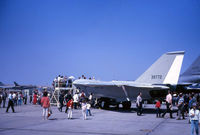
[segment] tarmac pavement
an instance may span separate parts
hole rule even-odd
[[[180,135],[190,135],[190,124],[188,124],[188,119],[184,120],[169,119],[169,114],[166,114],[165,118],[156,118],[156,114],[152,113],[147,113],[148,111],[142,116],[138,116],[134,110],[124,111],[121,109],[117,110],[113,109],[110,110],[94,109],[91,110],[93,116],[88,116],[87,120],[83,120],[81,110],[73,110],[73,119],[69,120],[66,113],[58,111],[57,107],[52,107],[53,114],[51,115],[49,120],[42,120],[42,107],[38,105],[30,105],[15,106],[16,113],[12,113],[11,107],[9,113],[5,113],[6,108],[0,108],[0,135],[40,135],[44,134],[53,135],[106,135]],[[174,118],[177,114],[173,114]],[[65,110],[65,107],[62,109]],[[150,110],[149,112],[154,111]]]

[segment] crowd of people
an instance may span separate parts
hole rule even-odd
[[[63,91],[60,93],[59,100],[59,108],[58,108],[60,112],[62,112],[62,108],[65,106],[66,106],[65,113],[69,114],[68,115],[68,119],[71,119],[72,117],[72,110],[75,109],[81,109],[82,111],[83,118],[84,120],[87,119],[87,116],[92,115],[91,112],[90,107],[91,109],[91,105],[93,105],[93,94],[91,93],[88,98],[86,96],[84,92],[81,93],[77,92],[73,95],[71,93],[71,91],[70,91],[65,95]]]
[[[8,112],[8,111],[11,106],[13,113],[15,112],[14,107],[15,106],[22,106],[20,105],[25,104],[26,106],[28,97],[28,95],[26,91],[24,94],[21,92],[14,92],[10,91],[8,95],[7,92],[5,90],[1,90],[0,93],[0,109],[1,107],[5,108],[6,106],[6,100],[8,97],[8,100],[6,112]]]
[[[61,113],[63,111],[63,107],[65,107],[65,111],[63,112],[67,113],[67,117],[68,119],[72,119],[73,109],[80,109],[82,112],[83,120],[86,120],[88,116],[91,116],[91,107],[94,101],[93,100],[93,96],[92,92],[87,98],[84,92],[78,93],[80,92],[76,92],[73,96],[71,93],[73,93],[70,91],[69,90],[67,94],[64,93],[64,91],[60,91],[62,92],[59,95],[59,105],[58,109]],[[48,119],[48,118],[52,111],[50,105],[50,94],[46,91],[45,90],[42,94],[38,94],[37,92],[34,93],[33,98],[33,105],[35,105],[37,104],[42,106],[43,108],[43,118],[44,120]]]
[[[177,120],[185,119],[185,117],[189,117],[189,121],[187,122],[191,123],[191,133],[194,133],[194,129],[198,134],[198,128],[200,112],[199,113],[200,107],[200,98],[199,94],[192,93],[190,94],[185,94],[179,93],[178,95],[176,94],[172,94],[172,92],[168,90],[168,94],[167,94],[165,99],[166,109],[161,109],[162,103],[163,102],[159,99],[155,102],[156,117],[165,117],[166,113],[169,113],[170,118],[174,119],[176,114],[177,116]],[[11,91],[8,95],[6,91],[0,91],[0,107],[6,108],[6,99],[8,99],[6,113],[7,111],[8,113],[10,106],[14,114],[15,111],[14,106],[19,106],[23,104],[26,105],[28,97],[30,97],[29,101],[34,105],[38,104],[42,106],[43,108],[43,119],[48,119],[49,115],[50,111],[51,113],[50,101],[51,93],[50,95],[45,89],[43,93],[39,93],[38,91],[34,91],[33,97],[32,95],[28,95],[26,91],[24,94],[21,92],[13,92]],[[59,95],[59,105],[58,109],[61,113],[63,111],[63,107],[65,107],[65,113],[67,113],[67,117],[68,119],[72,119],[74,109],[80,109],[82,113],[83,120],[86,120],[88,116],[92,115],[91,111],[91,107],[94,106],[95,102],[92,93],[87,97],[84,92],[82,92],[76,91],[74,96],[70,90],[66,95],[63,90]],[[137,113],[138,116],[141,116],[143,112],[143,106],[142,93],[140,92],[137,97],[136,101]],[[175,106],[177,107],[177,111],[174,110]]]
[[[93,94],[91,93],[88,99],[85,94],[85,93],[81,92],[83,93],[76,92],[73,96],[69,90],[67,94],[66,95],[62,90],[59,96],[59,111],[62,112],[62,108],[65,106],[66,107],[65,112],[67,115],[68,119],[72,119],[73,108],[74,109],[81,109],[82,111],[83,119],[86,120],[87,118],[87,116],[91,116],[92,115],[91,112],[90,107],[91,109],[91,104],[93,104]],[[27,93],[23,94],[22,92],[13,92],[11,91],[7,96],[7,92],[5,91],[0,93],[0,108],[1,106],[2,100],[3,102],[3,107],[5,107],[6,106],[6,98],[8,99],[6,112],[8,112],[11,107],[12,110],[14,114],[15,112],[14,106],[22,105],[22,102],[25,106],[27,104],[27,100],[28,96]],[[45,90],[41,93],[36,90],[35,90],[33,95],[29,95],[29,100],[32,105],[41,105],[43,108],[43,118],[44,120],[48,119],[49,115],[50,112],[52,111],[50,105],[50,100],[51,94]],[[4,102],[3,99],[4,99],[5,99]]]
[[[41,105],[41,100],[43,96],[44,93],[42,93],[37,90],[36,89],[33,93],[33,95],[30,95],[30,103],[32,103],[34,105]],[[47,95],[50,99],[51,96],[51,93],[47,92],[48,91],[46,90],[43,91],[48,93],[47,94]]]
[[[177,120],[185,119],[185,117],[187,117],[191,108],[192,108],[192,104],[196,104],[198,107],[199,110],[200,108],[200,98],[199,94],[192,93],[188,94],[183,94],[181,93],[177,94],[173,94],[173,96],[171,91],[168,91],[168,95],[167,93],[165,100],[166,107],[165,111],[162,112],[161,105],[162,105],[162,101],[161,99],[157,99],[155,105],[156,113],[156,117],[163,117],[168,113],[170,114],[170,118],[174,118],[173,116],[174,108],[177,107],[176,116],[177,114]],[[141,115],[142,113],[142,104],[143,102],[142,97],[142,93],[140,92],[137,97],[136,102],[137,111],[137,115]]]
[[[0,109],[1,107],[5,108],[7,95],[7,92],[3,90],[1,90],[0,93]]]
[[[82,77],[78,77],[78,79],[87,79],[86,76],[84,75],[80,76]],[[91,80],[95,80],[95,79],[94,75],[93,77],[89,77],[88,79]]]
[[[54,88],[57,87],[67,87],[68,78],[69,77],[65,76],[58,75],[53,81],[52,85]]]
[[[174,93],[173,96],[171,91],[168,91],[168,93],[165,100],[166,107],[165,111],[162,112],[161,105],[162,105],[162,101],[159,99],[157,100],[155,105],[156,113],[156,117],[165,117],[166,113],[169,113],[171,119],[175,118],[174,116],[173,118],[173,113],[175,112],[177,116],[177,120],[185,119],[185,117],[189,117],[189,119],[188,123],[192,124],[191,125],[191,134],[194,135],[194,129],[197,135],[198,135],[199,131],[199,127],[198,126],[200,122],[199,120],[200,116],[200,111],[199,113],[200,107],[200,97],[198,93],[196,95],[195,93],[185,94],[179,93],[178,95]],[[142,114],[142,93],[139,93],[137,97],[136,103],[137,111],[137,115],[141,116]],[[174,109],[175,105],[177,107],[177,111],[174,111]]]

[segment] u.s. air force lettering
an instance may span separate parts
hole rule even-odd
[[[152,74],[151,79],[162,79],[162,75],[153,75]]]

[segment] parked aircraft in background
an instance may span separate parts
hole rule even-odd
[[[0,83],[0,88],[5,89],[12,89],[14,87],[12,85],[8,85],[1,82]]]
[[[200,83],[200,55],[190,66],[184,73],[180,75],[179,81],[178,84],[187,84],[189,85],[196,84]]]
[[[191,91],[192,90],[199,90],[200,88],[200,56],[198,56],[195,60],[184,73],[180,75],[177,87],[177,91],[180,92],[186,92],[186,93]]]
[[[14,82],[15,86],[14,89],[24,90],[25,89],[32,89],[37,88],[37,86],[31,85],[19,85],[18,83]]]
[[[163,55],[147,70],[135,81],[108,81],[110,82],[94,80],[80,79],[74,81],[73,83],[76,87],[81,89],[82,92],[83,90],[86,94],[93,93],[95,97],[99,98],[101,105],[102,108],[106,108],[110,105],[118,105],[122,102],[123,108],[127,109],[131,107],[131,101],[136,99],[137,96],[139,92],[142,92],[142,95],[143,99],[147,99],[158,96],[158,97],[163,95],[164,96],[170,88],[169,86],[171,85],[175,85],[177,84],[184,56],[184,51],[179,51],[181,52],[169,52]]]
[[[29,85],[20,85],[15,82],[13,83],[16,85],[8,85],[1,82],[0,83],[0,88],[7,89],[21,90],[28,89],[32,89],[37,88],[37,86]]]

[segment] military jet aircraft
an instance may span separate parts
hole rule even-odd
[[[28,89],[32,89],[37,88],[37,86],[29,85],[20,85],[15,82],[13,83],[16,85],[7,85],[1,82],[0,83],[0,88],[7,89],[21,90]]]
[[[17,89],[21,90],[28,89],[32,89],[37,88],[37,86],[31,85],[19,85],[18,83],[14,82],[15,85],[13,89]]]
[[[192,63],[186,71],[182,74],[180,76],[178,84],[196,84],[200,83],[200,56],[198,56],[196,60]]]
[[[200,86],[200,56],[198,56],[195,60],[184,73],[180,75],[179,80],[177,86],[177,91],[180,92],[189,93],[193,90],[198,90],[199,92]]]
[[[74,81],[73,84],[78,88],[87,94],[92,93],[93,93],[95,97],[99,98],[101,105],[102,108],[106,108],[110,105],[118,105],[122,102],[123,108],[127,109],[131,107],[131,101],[135,100],[139,92],[142,92],[143,98],[144,99],[148,99],[157,96],[164,96],[170,88],[170,85],[175,85],[177,84],[184,56],[184,51],[179,51],[177,52],[169,52],[163,55],[148,69],[135,81],[103,81],[95,80],[79,79]]]
[[[5,89],[12,89],[13,86],[12,85],[8,85],[1,82],[0,83],[0,88]]]

